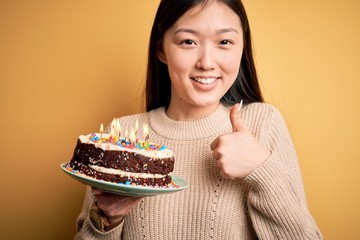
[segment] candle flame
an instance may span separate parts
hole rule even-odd
[[[103,133],[104,130],[102,129],[104,129],[103,124],[102,122],[100,128],[100,133]]]
[[[149,132],[148,125],[146,124],[144,124],[143,129],[143,134],[146,142],[149,138]]]
[[[139,128],[139,123],[138,119],[136,119],[135,128],[135,134],[138,132]]]
[[[130,140],[131,142],[135,142],[136,140],[136,135],[134,129],[132,128],[130,136]]]
[[[103,123],[101,123],[100,130],[100,137],[102,140],[102,134],[104,130]]]
[[[118,137],[121,137],[121,127],[119,118],[117,118],[116,125],[116,133]]]
[[[111,128],[110,135],[115,135],[116,127],[116,120],[114,117],[111,124]]]
[[[125,132],[124,137],[127,138],[128,134],[128,130],[125,130]]]

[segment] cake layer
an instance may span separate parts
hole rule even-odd
[[[141,177],[136,172],[134,175],[128,174],[124,176],[124,175],[104,173],[96,170],[87,165],[82,164],[82,163],[75,162],[71,162],[70,167],[80,172],[81,173],[93,178],[100,180],[117,183],[132,184],[140,185],[145,186],[165,186],[171,183],[172,179],[170,175],[165,175],[161,177],[156,177],[152,178],[149,176],[145,177],[147,178]]]
[[[144,173],[140,173],[128,172],[121,170],[109,168],[97,166],[95,165],[89,165],[89,167],[99,172],[116,175],[126,176],[140,178],[162,178],[167,175],[156,174]]]

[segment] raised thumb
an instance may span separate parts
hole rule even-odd
[[[244,126],[241,119],[240,113],[238,107],[239,109],[239,103],[236,103],[230,110],[230,119],[233,130],[233,132],[236,132],[247,131],[247,130]]]

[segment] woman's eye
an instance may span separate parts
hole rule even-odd
[[[221,40],[219,44],[222,45],[228,45],[232,43],[230,40],[222,40],[222,42]]]
[[[187,45],[192,45],[196,43],[192,40],[187,39],[187,40],[182,41],[181,43]]]

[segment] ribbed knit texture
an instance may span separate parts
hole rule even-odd
[[[183,178],[190,184],[187,189],[176,193],[144,198],[126,217],[122,224],[106,233],[102,233],[96,230],[89,219],[88,212],[94,200],[89,187],[85,196],[84,205],[77,222],[78,232],[74,239],[154,239],[159,240],[184,239],[189,240],[196,239],[255,239],[255,235],[260,239],[322,239],[322,236],[308,210],[298,163],[295,151],[285,123],[281,115],[274,106],[262,103],[254,103],[246,106],[242,109],[241,116],[245,126],[252,132],[257,140],[268,147],[273,152],[267,160],[244,179],[232,180],[223,179],[220,175],[215,161],[211,156],[210,144],[219,135],[230,132],[232,128],[229,118],[229,109],[221,105],[214,113],[202,119],[194,121],[173,121],[166,116],[164,108],[160,108],[147,113],[134,115],[121,118],[121,125],[123,129],[133,126],[137,117],[141,127],[146,121],[150,128],[150,141],[162,144],[173,150],[175,158],[175,167],[174,174]]]

